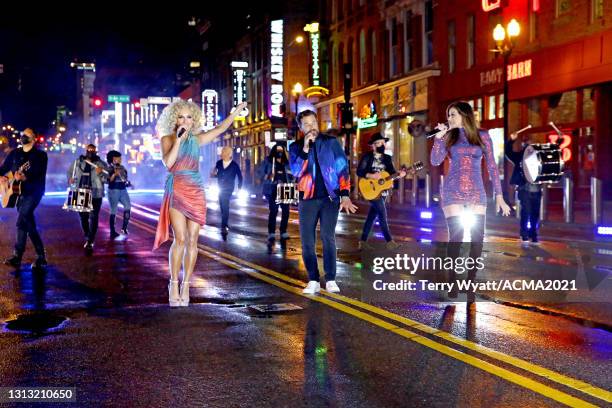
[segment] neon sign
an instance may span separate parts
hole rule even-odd
[[[202,110],[204,121],[204,130],[209,130],[215,127],[217,121],[218,103],[218,94],[215,90],[207,89],[202,92]]]
[[[496,9],[501,7],[501,0],[482,0],[482,7],[483,11],[488,12]]]
[[[247,100],[246,75],[247,74],[248,62],[240,61],[232,61],[231,66],[233,70],[233,105],[231,106],[236,106],[241,103]],[[248,108],[245,108],[239,117],[246,117],[248,114]]]
[[[311,82],[313,86],[320,86],[320,71],[319,60],[320,56],[319,51],[320,44],[319,23],[315,22],[307,25],[304,27],[304,31],[310,32],[311,52],[312,59],[311,62]]]
[[[283,113],[281,111],[281,106],[284,100],[283,91],[283,71],[284,67],[283,52],[283,20],[273,20],[271,23],[271,41],[270,45],[271,63],[270,67],[271,77],[270,99],[271,105],[271,116],[279,117],[283,117]]]
[[[508,81],[522,78],[532,76],[532,60],[530,59],[516,63],[510,64],[507,67],[507,77]]]

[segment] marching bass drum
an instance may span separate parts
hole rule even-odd
[[[298,203],[299,197],[299,192],[296,183],[277,183],[276,200],[276,204],[290,204],[294,205]]]
[[[564,163],[561,151],[556,144],[547,143],[545,144],[532,144],[526,147],[523,155],[522,166],[525,177],[529,183],[538,184],[558,182],[562,178],[564,167]]]
[[[93,198],[91,189],[87,188],[79,188],[77,189],[72,189],[68,191],[68,195],[64,204],[62,208],[67,211],[84,212],[89,212],[93,211]]]

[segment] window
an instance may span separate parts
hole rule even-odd
[[[499,118],[503,118],[504,116],[504,95],[503,93],[498,95],[498,112],[497,117]]]
[[[492,120],[496,118],[496,95],[492,95],[488,97],[488,111],[487,118],[488,120]]]
[[[371,79],[375,81],[378,79],[377,66],[377,46],[376,31],[372,31],[370,36],[371,38]]]
[[[449,73],[455,72],[455,58],[456,44],[455,21],[449,21],[448,24],[448,67]]]
[[[603,17],[604,11],[604,0],[591,0],[591,22],[595,21],[595,20]]]
[[[571,9],[571,0],[556,0],[555,15],[555,17],[559,17],[563,15],[568,13]]]
[[[366,71],[367,71],[367,66],[366,37],[365,32],[362,28],[359,35],[359,54],[360,62],[359,60],[360,68],[360,83],[362,84],[366,83],[368,79]]]
[[[389,72],[389,77],[394,77],[398,72],[398,51],[397,24],[397,20],[394,18],[392,18],[389,24],[389,30],[388,28],[389,36],[389,40],[390,50],[389,55],[390,59]]]
[[[339,89],[338,84],[338,74],[340,70],[339,61],[338,49],[338,45],[334,43],[332,47],[332,90],[335,91]]]
[[[426,56],[425,60],[427,66],[433,62],[433,31],[434,27],[433,6],[433,0],[427,0],[425,3],[425,46]]]
[[[413,39],[413,28],[412,24],[413,14],[411,10],[409,10],[404,13],[404,73],[408,73],[412,68],[412,61]]]
[[[338,0],[331,0],[330,5],[331,3],[331,18],[332,22],[337,22],[338,16]]]
[[[471,68],[475,63],[475,16],[470,14],[467,18],[467,25],[466,48],[467,52],[466,67]]]
[[[533,2],[538,1],[540,0],[531,0],[532,6],[529,10],[529,41],[532,42],[536,41],[538,36],[537,37],[538,17],[538,12],[533,11]]]

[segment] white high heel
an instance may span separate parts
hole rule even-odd
[[[180,292],[179,299],[180,297],[180,302],[179,306],[185,307],[189,306],[190,299],[189,294],[190,282],[188,281],[183,281],[180,286]]]
[[[181,302],[180,293],[178,297],[173,297],[172,294],[172,285],[176,285],[178,287],[179,280],[170,280],[168,285],[169,301],[169,306],[172,307],[176,307],[181,306]]]

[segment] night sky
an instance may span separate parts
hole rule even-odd
[[[0,74],[0,105],[3,115],[2,122],[12,124],[18,128],[33,126],[40,132],[45,132],[55,114],[56,106],[65,105],[74,110],[76,99],[76,73],[70,66],[70,61],[96,62],[99,73],[102,68],[119,69],[144,69],[156,72],[158,77],[169,81],[187,65],[192,56],[199,49],[198,36],[194,28],[188,26],[190,13],[160,12],[156,15],[131,17],[123,13],[112,13],[101,10],[85,11],[82,18],[76,18],[67,14],[57,14],[53,17],[40,15],[23,19],[11,19],[4,16],[0,25],[0,64],[4,64],[4,74]]]

